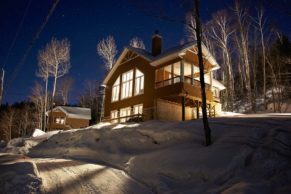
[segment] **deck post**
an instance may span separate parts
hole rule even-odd
[[[180,72],[181,76],[180,74],[180,80],[181,78],[180,82],[184,82],[184,63],[183,58],[180,62]]]
[[[185,96],[182,96],[182,121],[185,121]]]

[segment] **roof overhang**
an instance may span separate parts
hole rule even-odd
[[[197,53],[197,46],[196,42],[193,42],[193,43],[184,48],[180,50],[175,51],[164,56],[159,57],[151,62],[150,64],[153,66],[156,66],[160,64],[177,58],[181,58],[181,60],[187,51],[193,52],[194,49],[196,55]],[[212,70],[216,70],[220,68],[220,67],[217,62],[213,56],[204,44],[202,42],[202,53],[204,54],[204,58],[208,60],[211,65],[212,63]]]

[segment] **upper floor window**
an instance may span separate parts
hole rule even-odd
[[[132,96],[132,92],[133,78],[133,70],[131,70],[127,72],[122,74],[122,84],[121,99],[127,98]]]
[[[144,90],[144,74],[140,71],[137,69],[136,68],[135,79],[135,86],[134,95],[143,94]]]
[[[118,101],[119,99],[120,84],[120,76],[119,76],[114,83],[112,89],[112,102]]]

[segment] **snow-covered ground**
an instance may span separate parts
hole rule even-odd
[[[291,116],[286,115],[262,115],[251,118],[247,115],[236,115],[236,117],[229,117],[210,119],[210,125],[212,130],[213,144],[207,147],[203,146],[204,140],[202,120],[181,122],[159,121],[150,121],[141,123],[119,124],[112,125],[107,123],[103,123],[86,129],[77,130],[61,131],[30,149],[28,155],[33,163],[38,176],[42,178],[43,192],[81,193],[210,193],[291,193]]]

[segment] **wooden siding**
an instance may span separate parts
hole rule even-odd
[[[50,114],[48,124],[48,130],[60,130],[60,129],[64,130],[74,128],[81,128],[88,127],[90,121],[87,119],[71,118],[67,118],[66,114],[65,113],[61,111],[57,111],[57,112],[48,113]],[[65,124],[63,124],[55,123],[55,118],[65,118]]]
[[[141,57],[137,57],[133,59],[124,63],[118,67],[109,80],[106,88],[105,99],[105,117],[111,116],[110,115],[110,111],[115,110],[126,107],[131,106],[138,104],[143,104],[144,109],[148,108],[153,107],[154,85],[155,75],[155,71],[154,67],[151,66],[148,61],[147,61]],[[111,102],[112,88],[112,86],[116,80],[121,74],[126,72],[137,67],[144,75],[144,93],[136,96],[133,95],[132,97],[125,99],[120,100],[115,102]],[[135,78],[132,79],[135,80]],[[134,87],[133,90],[134,92]]]

